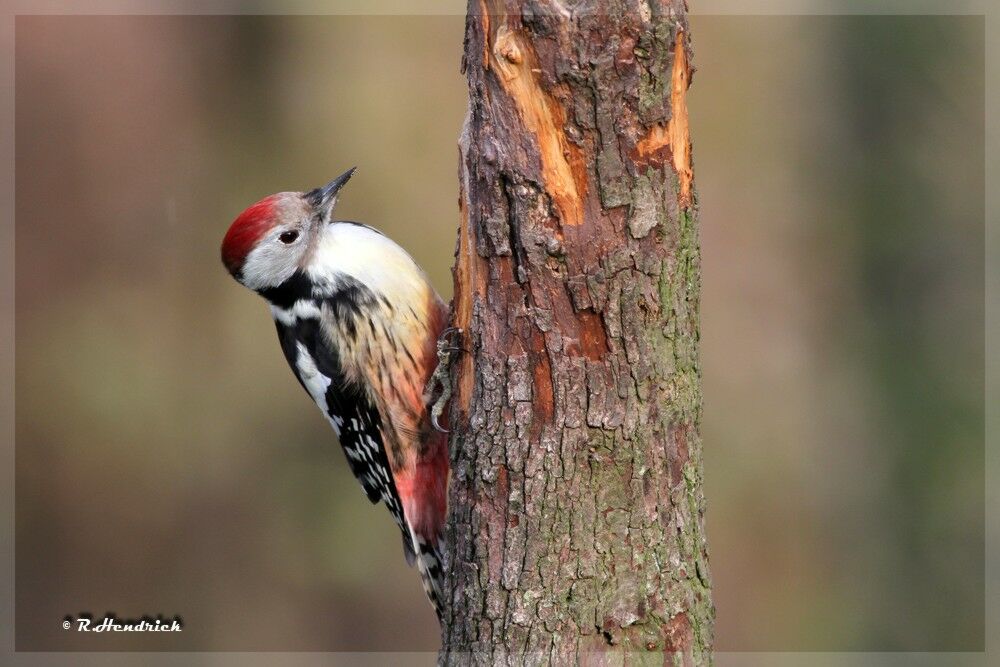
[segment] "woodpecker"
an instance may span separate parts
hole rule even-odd
[[[232,277],[268,301],[282,351],[294,375],[334,428],[351,470],[372,503],[384,503],[400,529],[407,563],[417,565],[425,590],[440,620],[442,611],[440,543],[446,511],[448,461],[446,437],[429,413],[426,387],[437,365],[438,343],[448,319],[448,309],[419,266],[404,249],[370,225],[334,219],[333,213],[340,191],[354,172],[354,167],[326,185],[307,192],[281,192],[262,199],[242,212],[229,227],[221,246],[222,260]]]

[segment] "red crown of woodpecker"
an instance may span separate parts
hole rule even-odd
[[[222,260],[230,273],[235,275],[243,265],[247,256],[260,239],[276,224],[277,220],[275,214],[277,195],[271,195],[255,203],[242,212],[233,222],[229,228],[222,242],[221,251]]]

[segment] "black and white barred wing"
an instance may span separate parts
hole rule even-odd
[[[402,532],[404,548],[408,562],[413,561],[413,546],[398,493],[392,475],[381,434],[382,421],[379,412],[363,393],[346,382],[335,351],[318,335],[318,324],[312,320],[300,320],[291,327],[276,320],[276,325],[284,354],[301,385],[311,396],[333,427],[339,439],[351,470],[372,503],[384,502]]]
[[[377,410],[367,401],[345,394],[327,391],[328,407],[326,411],[337,434],[351,470],[362,486],[371,502],[376,503],[381,500],[386,503],[397,522],[403,528],[403,514],[381,438],[381,420]]]

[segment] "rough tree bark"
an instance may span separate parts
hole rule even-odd
[[[577,4],[558,0],[469,0],[463,66],[469,82],[470,105],[460,144],[461,220],[455,271],[454,324],[462,329],[463,351],[452,368],[452,475],[446,561],[451,602],[444,625],[441,662],[539,662],[574,663],[592,652],[659,652],[664,661],[701,665],[710,661],[714,617],[703,525],[702,460],[698,427],[701,405],[698,345],[699,253],[685,95],[692,74],[685,0],[625,0]]]

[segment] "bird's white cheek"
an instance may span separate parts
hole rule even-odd
[[[242,269],[243,284],[252,289],[259,289],[278,286],[291,277],[295,273],[302,250],[299,248],[281,247],[268,243],[259,246],[249,253]]]

